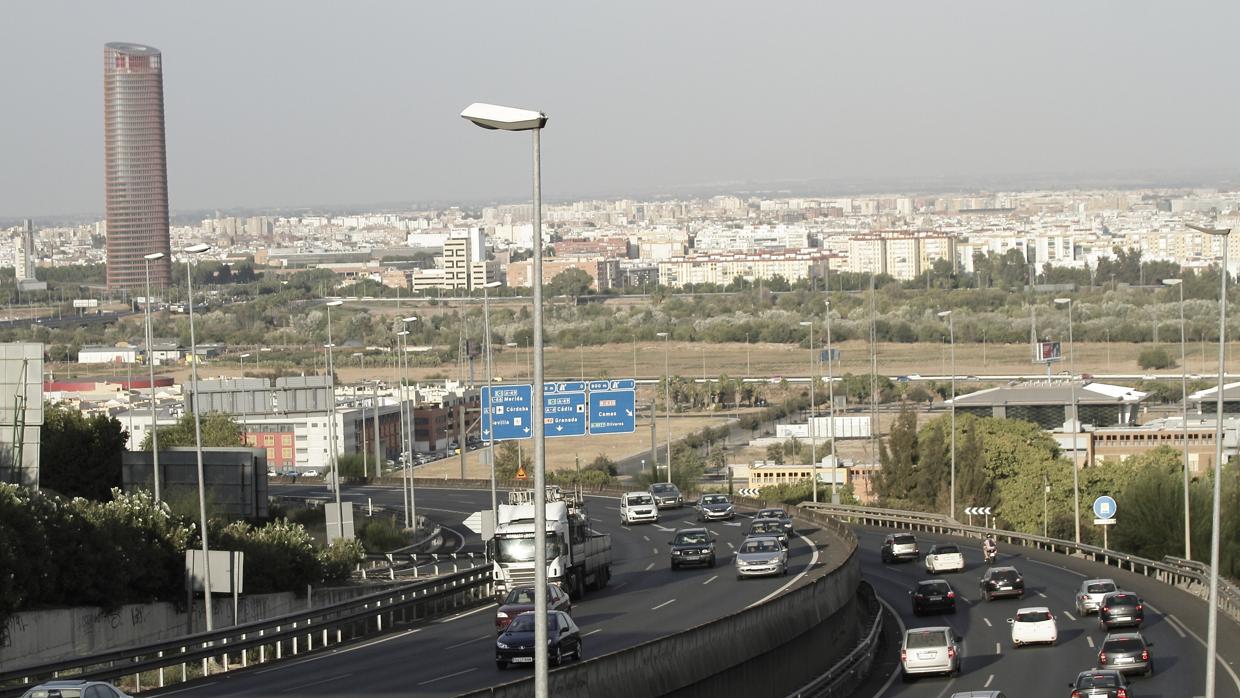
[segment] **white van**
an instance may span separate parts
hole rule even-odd
[[[624,494],[621,498],[620,513],[622,526],[637,523],[656,523],[658,519],[658,510],[653,497],[648,491],[632,491]]]

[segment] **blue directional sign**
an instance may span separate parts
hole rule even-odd
[[[544,383],[544,433],[546,437],[582,436],[586,434],[586,386],[584,382],[568,382],[564,383]]]
[[[1103,495],[1097,498],[1093,504],[1093,511],[1097,519],[1111,519],[1115,517],[1117,509],[1117,503],[1112,497]]]
[[[589,385],[589,432],[593,435],[631,433],[635,431],[635,381],[629,379],[606,381],[592,381]]]
[[[497,441],[530,438],[532,425],[531,419],[532,390],[530,385],[505,385],[505,386],[482,387],[482,439],[485,441],[493,439]],[[492,438],[492,428],[495,432]]]

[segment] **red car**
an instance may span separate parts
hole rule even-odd
[[[495,626],[497,633],[502,633],[515,618],[522,613],[534,610],[535,602],[535,587],[531,585],[514,587],[503,600],[496,613]],[[568,594],[556,585],[548,585],[547,607],[549,611],[562,611],[571,615],[572,605]]]

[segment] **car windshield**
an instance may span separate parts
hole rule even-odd
[[[1106,582],[1108,583],[1092,583],[1087,586],[1087,592],[1092,594],[1103,593],[1109,593],[1114,591],[1117,589],[1113,583]]]
[[[533,538],[498,538],[496,549],[496,559],[500,562],[528,562],[534,560],[536,551]],[[546,543],[547,547],[546,554],[549,561],[559,556],[559,546],[553,537],[549,536]]]
[[[780,509],[766,509],[758,512],[757,517],[760,518],[781,518],[785,516],[785,512]]]
[[[650,491],[655,494],[670,494],[676,491],[674,485],[666,484],[655,484],[650,486]]]
[[[756,532],[766,532],[776,530],[779,528],[777,522],[767,521],[755,521],[751,526],[751,531]]]
[[[703,531],[696,531],[692,532],[686,532],[680,533],[675,537],[674,541],[676,545],[703,545],[707,544],[707,533]]]
[[[1085,674],[1080,676],[1077,683],[1077,688],[1108,688],[1120,686],[1117,679],[1113,674],[1103,674]]]
[[[1027,612],[1019,613],[1015,619],[1019,622],[1040,622],[1053,620],[1052,615],[1047,611],[1031,611]]]
[[[948,643],[945,631],[939,630],[931,631],[913,631],[908,633],[906,640],[906,649],[937,648],[945,647]]]
[[[768,539],[762,540],[750,540],[745,542],[742,546],[740,552],[743,553],[751,553],[774,552],[781,549],[776,541]]]
[[[510,625],[508,631],[511,632],[534,632],[535,626],[535,616],[531,613],[519,615]],[[557,616],[553,613],[549,613],[547,617],[548,629],[553,630],[557,628]]]
[[[898,544],[914,544],[915,540],[914,536],[905,534],[903,535],[897,535],[892,537],[893,543]]]
[[[636,495],[627,497],[626,501],[629,506],[649,505],[653,504],[653,498],[647,494],[643,494],[641,495]]]
[[[935,554],[940,555],[959,554],[959,550],[956,546],[950,545],[945,546],[938,546],[935,551]]]
[[[707,495],[702,498],[702,504],[725,504],[729,502],[726,497],[721,495]]]
[[[1126,638],[1122,639],[1114,639],[1106,641],[1102,649],[1103,652],[1124,653],[1139,652],[1143,649],[1142,642],[1135,638]]]

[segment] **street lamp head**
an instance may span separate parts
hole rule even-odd
[[[360,352],[355,352],[351,354],[351,357],[355,358],[363,356],[364,355]]]
[[[505,345],[507,347],[512,347],[514,348],[519,346],[518,343],[514,342],[506,342]]]
[[[430,352],[433,348],[432,346],[415,346],[413,347],[407,347],[407,351],[411,352],[420,353]]]
[[[164,257],[164,253],[160,252],[155,252],[143,256],[145,260],[152,261],[160,259]]]
[[[410,334],[410,332],[406,330],[402,330],[397,332],[396,333],[397,336],[406,336]]]
[[[953,311],[949,310],[939,311],[936,315],[941,318],[946,318],[951,316]]]
[[[814,322],[810,321],[800,321],[798,324],[801,326],[812,326]]]
[[[1161,283],[1166,286],[1174,287],[1179,285],[1183,283],[1183,280],[1178,278],[1174,278],[1172,279],[1163,279]]]
[[[418,317],[414,316],[409,316],[401,319],[402,323],[407,323],[414,322],[418,320]]]
[[[330,301],[324,304],[325,306],[330,308],[333,307],[337,307],[343,305],[343,300],[335,300],[334,301]]]
[[[491,288],[495,288],[501,286],[503,282],[497,281],[494,281],[483,284],[483,287],[488,289]]]
[[[251,357],[251,353],[243,353],[238,357],[242,359]]]
[[[1053,302],[1056,304],[1071,304],[1073,299],[1064,297],[1066,298],[1055,298]]]
[[[1211,235],[1220,236],[1227,236],[1231,232],[1231,228],[1221,229],[1208,228],[1191,224],[1186,224],[1187,227],[1196,231]]]
[[[657,335],[656,336],[663,338],[667,338],[670,334],[666,332],[659,332],[655,334]]]
[[[204,243],[198,243],[184,248],[184,251],[191,254],[199,254],[207,251],[211,249],[211,245]]]
[[[483,128],[494,130],[521,131],[540,129],[544,127],[548,119],[542,112],[485,103],[475,103],[468,106],[461,112],[460,116]]]

